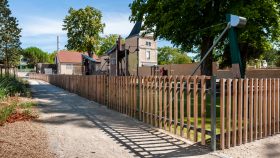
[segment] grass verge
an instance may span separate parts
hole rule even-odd
[[[32,108],[37,105],[35,102],[14,102],[0,109],[0,126],[5,124],[7,122],[11,123],[20,120],[29,120],[37,117],[37,116],[34,112]]]

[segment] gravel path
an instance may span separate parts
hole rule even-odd
[[[217,151],[216,154],[217,154],[224,157],[249,158],[280,158],[280,134],[273,136],[259,140],[250,143],[244,144],[233,148],[222,150],[224,151]]]
[[[113,157],[119,158],[132,157],[213,157],[217,157],[208,153],[211,152],[210,151],[194,144],[174,138],[163,132],[161,132],[143,123],[111,110],[108,110],[106,107],[90,101],[56,87],[48,84],[42,81],[32,80],[28,80],[30,81],[35,99],[39,101],[39,110],[41,113],[40,118],[38,122],[43,124],[47,130],[51,150],[55,153],[57,157]]]
[[[29,121],[19,121],[21,122],[10,123],[12,124],[7,123],[3,126],[0,126],[0,157],[3,158],[52,158],[55,156],[51,153],[50,153],[47,147],[48,146],[47,141],[47,135],[46,135],[44,127],[41,125],[37,123]]]

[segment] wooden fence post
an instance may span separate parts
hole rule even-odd
[[[216,149],[216,76],[212,76],[211,79],[211,147],[212,151],[215,151]]]
[[[205,129],[206,113],[206,83],[205,76],[202,76],[201,80],[200,84],[201,82],[201,144],[204,145],[206,144],[205,139]]]

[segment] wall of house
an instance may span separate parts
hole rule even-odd
[[[141,67],[144,65],[148,65],[152,66],[153,65],[157,65],[157,45],[156,41],[154,41],[152,37],[148,36],[146,37],[140,37],[139,40],[139,59],[138,66]],[[136,53],[137,45],[137,36],[132,37],[127,39],[126,40],[125,48],[129,50],[128,62],[128,66],[129,74],[132,75],[136,75],[137,69],[137,51]],[[150,51],[150,59],[147,59],[147,56],[146,52],[149,51]],[[145,44],[147,43],[145,42],[150,42],[151,44],[150,46]]]
[[[100,58],[101,63],[100,64],[101,67],[98,68],[103,72],[107,72],[110,68],[108,65],[108,64],[105,59],[108,59],[110,57],[106,55],[102,56]]]
[[[111,74],[109,75],[116,76],[116,70],[117,66],[116,63],[117,65],[116,58],[116,52],[113,53],[109,55],[110,59],[110,67],[109,70],[110,68],[109,72]]]
[[[81,75],[82,73],[82,68],[81,64],[64,63],[59,63],[58,66],[58,70],[59,74],[75,75]],[[71,68],[66,65],[72,65]]]
[[[154,41],[152,37],[143,37],[139,39],[139,67],[147,65],[146,66],[158,65],[157,64],[157,45],[156,41]],[[150,53],[150,59],[148,59],[147,52],[148,50]],[[152,45],[147,45],[146,42],[148,42]]]
[[[136,53],[137,45],[137,36],[136,36],[126,39],[125,43],[125,47],[128,51],[129,49],[128,62],[128,70],[130,75],[136,75],[137,63],[137,51]]]

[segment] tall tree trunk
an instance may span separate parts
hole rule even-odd
[[[212,67],[213,57],[212,52],[211,52],[204,61],[201,65],[201,75],[205,75],[210,76],[212,75]],[[212,37],[205,36],[202,38],[201,53],[201,59],[205,56],[210,47],[212,46],[214,38]]]
[[[247,42],[246,44],[242,43],[244,44],[240,44],[240,53],[242,66],[241,73],[245,74],[246,77],[246,68],[247,64],[246,66],[247,63],[246,63],[248,56],[248,50],[249,50]]]

